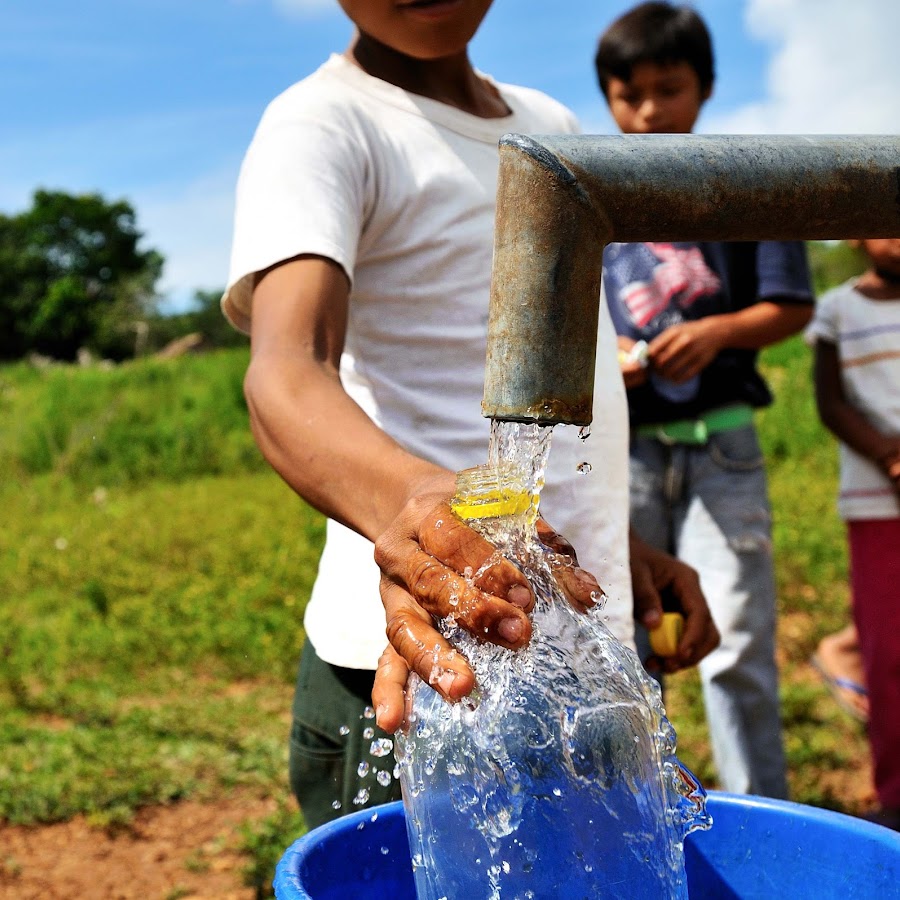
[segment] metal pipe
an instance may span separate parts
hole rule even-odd
[[[900,136],[700,136],[696,135],[538,136],[506,135],[501,143],[483,415],[496,419],[584,425],[590,424],[603,250],[610,241],[744,241],[900,237]]]

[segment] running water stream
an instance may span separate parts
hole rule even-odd
[[[411,709],[408,732],[398,735],[397,747],[418,900],[540,900],[598,898],[673,900],[687,897],[682,838],[693,829],[709,827],[702,787],[675,757],[675,733],[665,716],[658,684],[645,673],[635,653],[615,640],[596,612],[577,612],[561,593],[553,573],[558,566],[572,563],[540,544],[534,531],[552,429],[530,424],[494,422],[488,465],[460,475],[454,509],[525,572],[536,594],[532,641],[516,652],[474,639],[449,616],[440,623],[442,632],[473,666],[478,687],[465,701],[451,705],[415,677],[410,684]]]

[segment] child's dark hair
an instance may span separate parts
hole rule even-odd
[[[653,0],[637,5],[616,20],[601,36],[595,58],[595,65],[602,93],[607,96],[610,77],[629,82],[634,65],[645,62],[663,65],[686,62],[694,69],[699,78],[701,90],[705,92],[711,88],[714,80],[714,62],[711,38],[703,20],[691,7]]]

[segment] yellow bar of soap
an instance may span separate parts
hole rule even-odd
[[[674,656],[677,652],[677,648],[683,632],[684,619],[681,613],[675,612],[663,613],[661,624],[655,629],[649,632],[649,638],[652,651],[658,656],[665,657]]]

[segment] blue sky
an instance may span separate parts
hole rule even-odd
[[[311,72],[329,53],[345,48],[352,30],[334,0],[41,0],[0,0],[0,213],[14,213],[26,208],[36,187],[100,193],[110,199],[125,198],[134,205],[146,245],[161,250],[167,261],[162,287],[172,308],[182,307],[195,288],[219,289],[226,278],[234,185],[241,158],[264,106],[280,91]],[[900,127],[900,2],[893,0],[697,0],[694,5],[710,25],[717,53],[718,84],[698,129],[709,132],[899,133]],[[474,64],[499,79],[539,87],[572,107],[588,131],[603,133],[613,130],[595,85],[591,58],[598,33],[631,3],[618,0],[496,0],[471,49]]]

